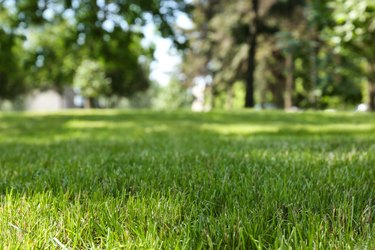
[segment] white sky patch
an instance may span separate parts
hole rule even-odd
[[[177,18],[176,23],[177,27],[184,29],[192,29],[194,25],[193,24],[192,20],[185,14],[184,13],[180,13]]]
[[[104,21],[102,25],[102,28],[108,32],[113,32],[114,28],[115,28],[115,24],[112,20],[108,19]]]
[[[55,14],[53,10],[51,9],[46,9],[42,14],[44,18],[50,21],[55,17]]]
[[[155,54],[154,52],[155,61],[151,65],[151,73],[150,78],[158,83],[159,85],[164,86],[168,85],[170,81],[173,74],[177,72],[177,67],[182,61],[181,55],[173,47],[171,39],[161,38],[157,33],[154,25],[150,22],[144,27],[143,31],[145,38],[142,42],[143,46],[149,46],[154,43],[155,47]],[[179,13],[176,22],[176,27],[184,29],[191,29],[193,26],[191,19],[186,15],[182,13]]]
[[[154,56],[155,56],[155,61],[151,65],[151,76],[150,74],[151,79],[156,81],[162,86],[168,85],[170,80],[172,76],[176,71],[177,67],[181,62],[181,56],[177,52],[173,52],[172,47],[172,42],[170,39],[160,38],[161,37],[155,39],[156,49]]]

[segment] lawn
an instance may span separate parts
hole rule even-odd
[[[375,249],[375,114],[306,112],[302,113],[264,112],[215,112],[200,114],[185,112],[120,111],[100,110],[96,111],[72,111],[56,114],[0,113],[0,249],[89,249],[208,249],[289,249]]]

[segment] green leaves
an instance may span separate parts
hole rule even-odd
[[[110,93],[110,79],[106,77],[104,69],[98,62],[91,60],[83,60],[78,68],[73,81],[74,86],[80,89],[81,93],[84,97],[91,98],[96,98],[100,96],[105,95]]]
[[[341,53],[344,51],[349,51],[361,59],[367,64],[364,68],[365,75],[367,79],[368,91],[368,101],[371,110],[375,110],[375,69],[373,66],[375,62],[375,17],[375,1],[371,0],[356,1],[352,0],[339,0],[335,1],[331,1],[333,12],[333,14],[336,24],[331,30],[332,34],[330,41],[336,46],[336,53]]]
[[[370,0],[357,1],[351,0],[346,1],[342,0],[339,0],[334,2],[332,0],[331,4],[333,9],[333,15],[336,22],[336,26],[334,27],[334,31],[337,36],[334,38],[334,42],[339,45],[343,43],[363,43],[362,46],[363,47],[369,46],[374,48],[374,44],[372,39],[375,38],[375,22],[374,18],[375,12],[375,2]]]
[[[0,73],[3,84],[0,95],[8,95],[4,87],[5,81],[20,82],[20,78],[16,80],[10,73],[5,73],[17,68],[13,66],[8,66],[4,63],[12,60],[25,62],[24,68],[28,72],[21,77],[21,81],[26,81],[39,88],[54,88],[61,91],[65,85],[71,85],[77,66],[81,64],[83,58],[94,58],[101,64],[105,78],[109,78],[111,82],[111,90],[102,94],[131,97],[134,93],[147,89],[149,85],[149,64],[152,59],[153,53],[152,49],[141,45],[143,36],[142,27],[152,20],[159,20],[155,24],[161,35],[173,38],[175,34],[174,23],[177,11],[185,8],[186,4],[181,0],[165,0],[159,1],[137,0],[123,1],[125,0],[106,1],[84,0],[80,1],[62,0],[47,1],[41,0],[21,0],[0,2]],[[27,39],[17,48],[25,53],[13,54],[4,50],[11,51],[15,44],[10,40],[14,34],[21,34]],[[88,95],[96,95],[97,89]],[[14,94],[21,94],[17,90]]]

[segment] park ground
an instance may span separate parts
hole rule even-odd
[[[70,111],[54,114],[20,113],[0,113],[0,249],[192,249],[375,249],[375,114],[306,112],[296,113],[244,111],[232,112],[213,112],[201,114],[186,112],[123,111],[98,110],[94,111]]]

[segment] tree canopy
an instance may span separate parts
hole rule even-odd
[[[279,1],[275,0],[229,1],[217,0],[203,1],[195,0],[192,16],[196,27],[188,33],[190,46],[186,52],[184,70],[187,81],[193,84],[196,76],[203,76],[206,81],[208,92],[213,99],[220,98],[220,93],[224,93],[229,101],[232,97],[234,83],[241,81],[246,87],[246,97],[243,104],[247,107],[253,107],[256,102],[263,106],[268,103],[289,109],[293,106],[304,108],[326,108],[341,105],[352,105],[365,101],[369,102],[371,108],[375,109],[373,69],[375,54],[374,49],[374,1],[351,1],[333,0],[325,1],[293,0]],[[368,96],[364,92],[364,82],[367,82]]]
[[[0,99],[12,99],[35,88],[53,88],[60,92],[67,86],[72,86],[79,67],[86,60],[93,61],[100,66],[110,83],[103,95],[129,98],[151,87],[149,75],[155,49],[155,45],[143,43],[145,25],[152,23],[161,36],[171,39],[180,52],[184,60],[180,67],[182,74],[176,78],[182,82],[179,86],[191,87],[198,83],[204,83],[205,106],[232,108],[234,99],[242,97],[244,107],[269,106],[288,109],[294,108],[348,108],[365,101],[375,111],[375,23],[374,18],[375,2],[371,0],[356,1],[352,0],[239,0],[235,1],[213,0],[112,0],[18,0],[0,0]],[[193,22],[193,29],[176,28],[176,19],[182,13],[188,14]]]
[[[0,57],[1,98],[9,98],[21,93],[25,86],[31,86],[43,88],[52,87],[60,91],[67,85],[71,85],[77,68],[85,58],[90,58],[103,65],[105,74],[110,80],[110,94],[120,97],[124,96],[128,97],[139,91],[147,89],[149,85],[149,65],[153,55],[153,46],[143,46],[141,42],[143,38],[142,27],[152,21],[162,36],[174,38],[173,24],[177,10],[183,10],[187,5],[182,1],[172,1],[168,0],[158,1],[141,0],[123,1],[85,0],[81,1],[69,0],[23,0],[17,1],[1,0],[0,19],[7,21],[0,24],[0,39],[1,53]],[[25,76],[21,77],[19,73],[13,74],[10,69],[14,70],[18,67],[25,69]],[[21,55],[16,55],[18,49]]]

